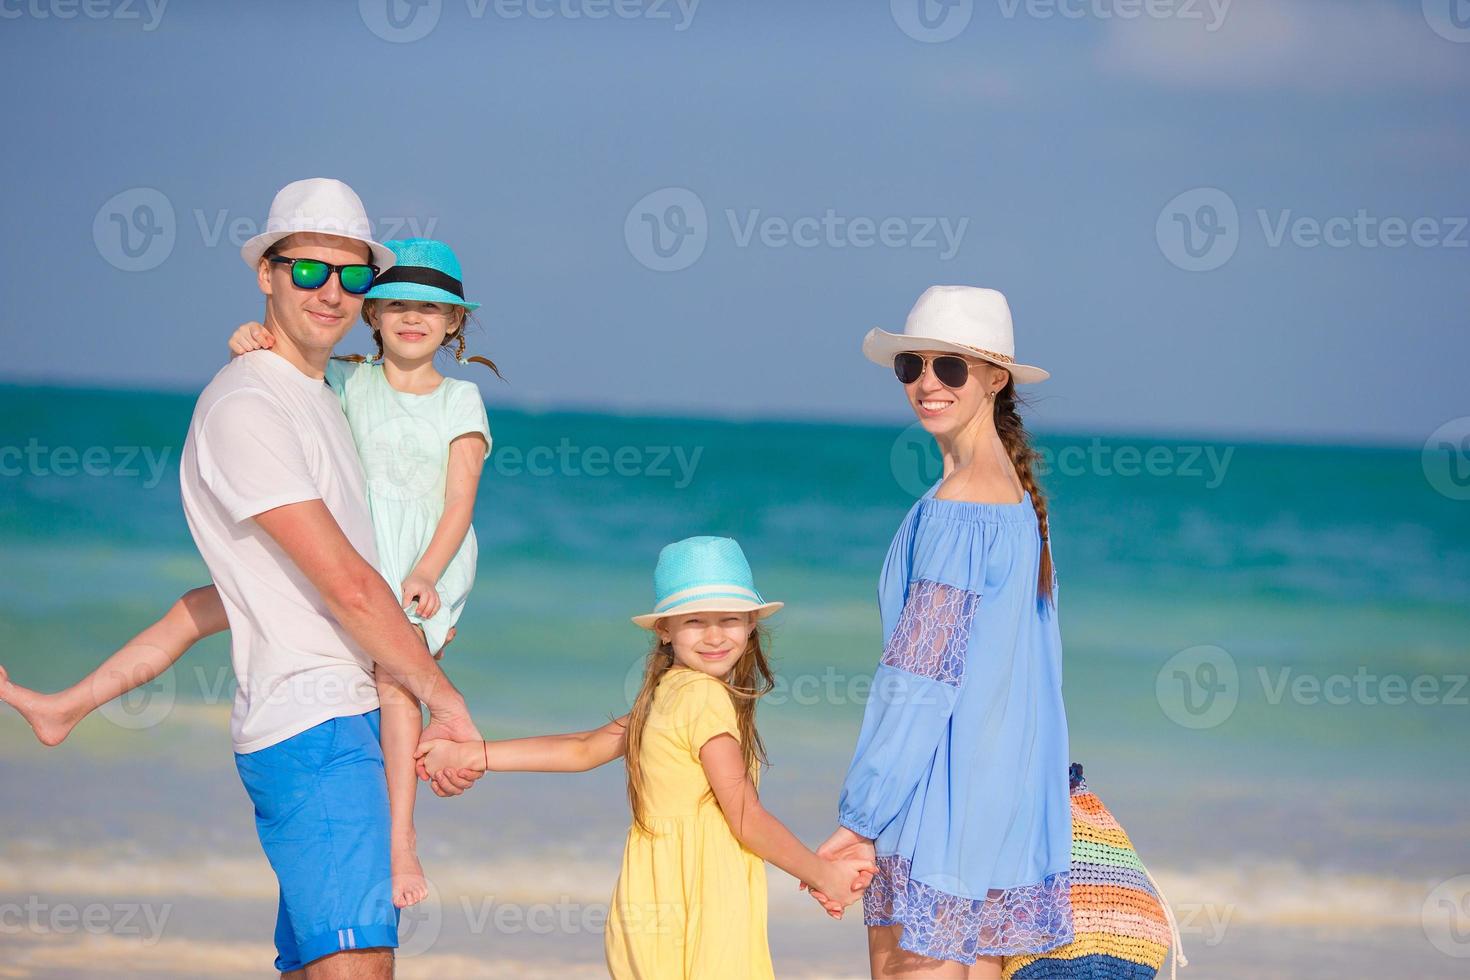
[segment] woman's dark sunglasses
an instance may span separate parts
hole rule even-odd
[[[334,272],[338,274],[341,287],[345,292],[355,295],[362,295],[370,290],[378,271],[376,266],[364,264],[333,265],[319,260],[307,258],[291,258],[277,255],[268,257],[271,263],[290,265],[292,284],[299,288],[314,290],[322,287]]]
[[[931,364],[934,375],[941,384],[952,389],[963,387],[969,376],[969,365],[963,358],[955,355],[939,355],[929,359],[918,353],[912,352],[904,352],[896,355],[893,363],[895,374],[902,384],[908,385],[918,381],[922,376],[926,362]]]

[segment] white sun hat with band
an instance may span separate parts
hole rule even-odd
[[[254,268],[262,256],[280,240],[297,233],[317,233],[357,240],[367,245],[371,253],[371,262],[381,273],[396,263],[394,251],[372,238],[371,225],[360,197],[343,181],[327,178],[309,178],[290,183],[281,188],[274,197],[264,231],[245,242],[240,251],[245,263]]]
[[[875,328],[865,336],[862,347],[864,355],[879,365],[892,367],[894,356],[902,352],[941,351],[979,358],[1008,370],[1017,384],[1036,383],[1048,378],[1050,373],[1038,367],[1016,363],[1011,311],[1004,295],[994,289],[957,285],[938,285],[927,288],[909,312],[902,334]]]
[[[646,629],[652,629],[661,618],[700,612],[753,612],[759,620],[783,608],[784,602],[766,602],[755,588],[752,571],[740,545],[732,538],[697,535],[665,546],[660,553],[654,576],[655,602],[654,612],[632,617],[633,622]]]

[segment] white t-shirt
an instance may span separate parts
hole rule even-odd
[[[379,706],[371,659],[335,620],[317,589],[253,519],[255,515],[286,504],[320,498],[357,551],[376,569],[378,563],[361,464],[338,398],[322,380],[309,377],[279,355],[264,349],[235,358],[215,376],[197,400],[180,463],[182,502],[191,533],[222,598],[230,623],[232,662],[238,686],[230,722],[235,751],[243,754],[266,748],[332,718],[364,713]]]

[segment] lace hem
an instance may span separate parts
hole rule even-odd
[[[879,870],[864,895],[864,920],[867,925],[902,925],[901,948],[926,957],[972,964],[980,956],[1014,955],[1045,952],[1072,941],[1073,932],[1068,871],[1059,872],[1038,884],[991,890],[985,899],[972,899],[948,893],[910,878],[911,861],[898,855],[879,855],[876,860]]]
[[[928,580],[919,580],[912,584],[897,626],[884,649],[883,664],[958,687],[965,671],[971,624],[980,599],[977,593]]]

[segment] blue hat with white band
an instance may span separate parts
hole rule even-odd
[[[755,612],[758,618],[763,618],[783,608],[784,602],[766,602],[756,590],[750,566],[738,542],[731,538],[698,535],[667,545],[661,551],[654,575],[655,605],[653,613],[632,617],[633,623],[651,630],[660,618],[709,611]]]
[[[429,239],[417,238],[385,242],[396,258],[395,264],[378,274],[370,291],[364,296],[365,300],[398,300],[442,303],[460,306],[473,311],[481,304],[465,301],[461,267],[454,252],[445,242]]]

